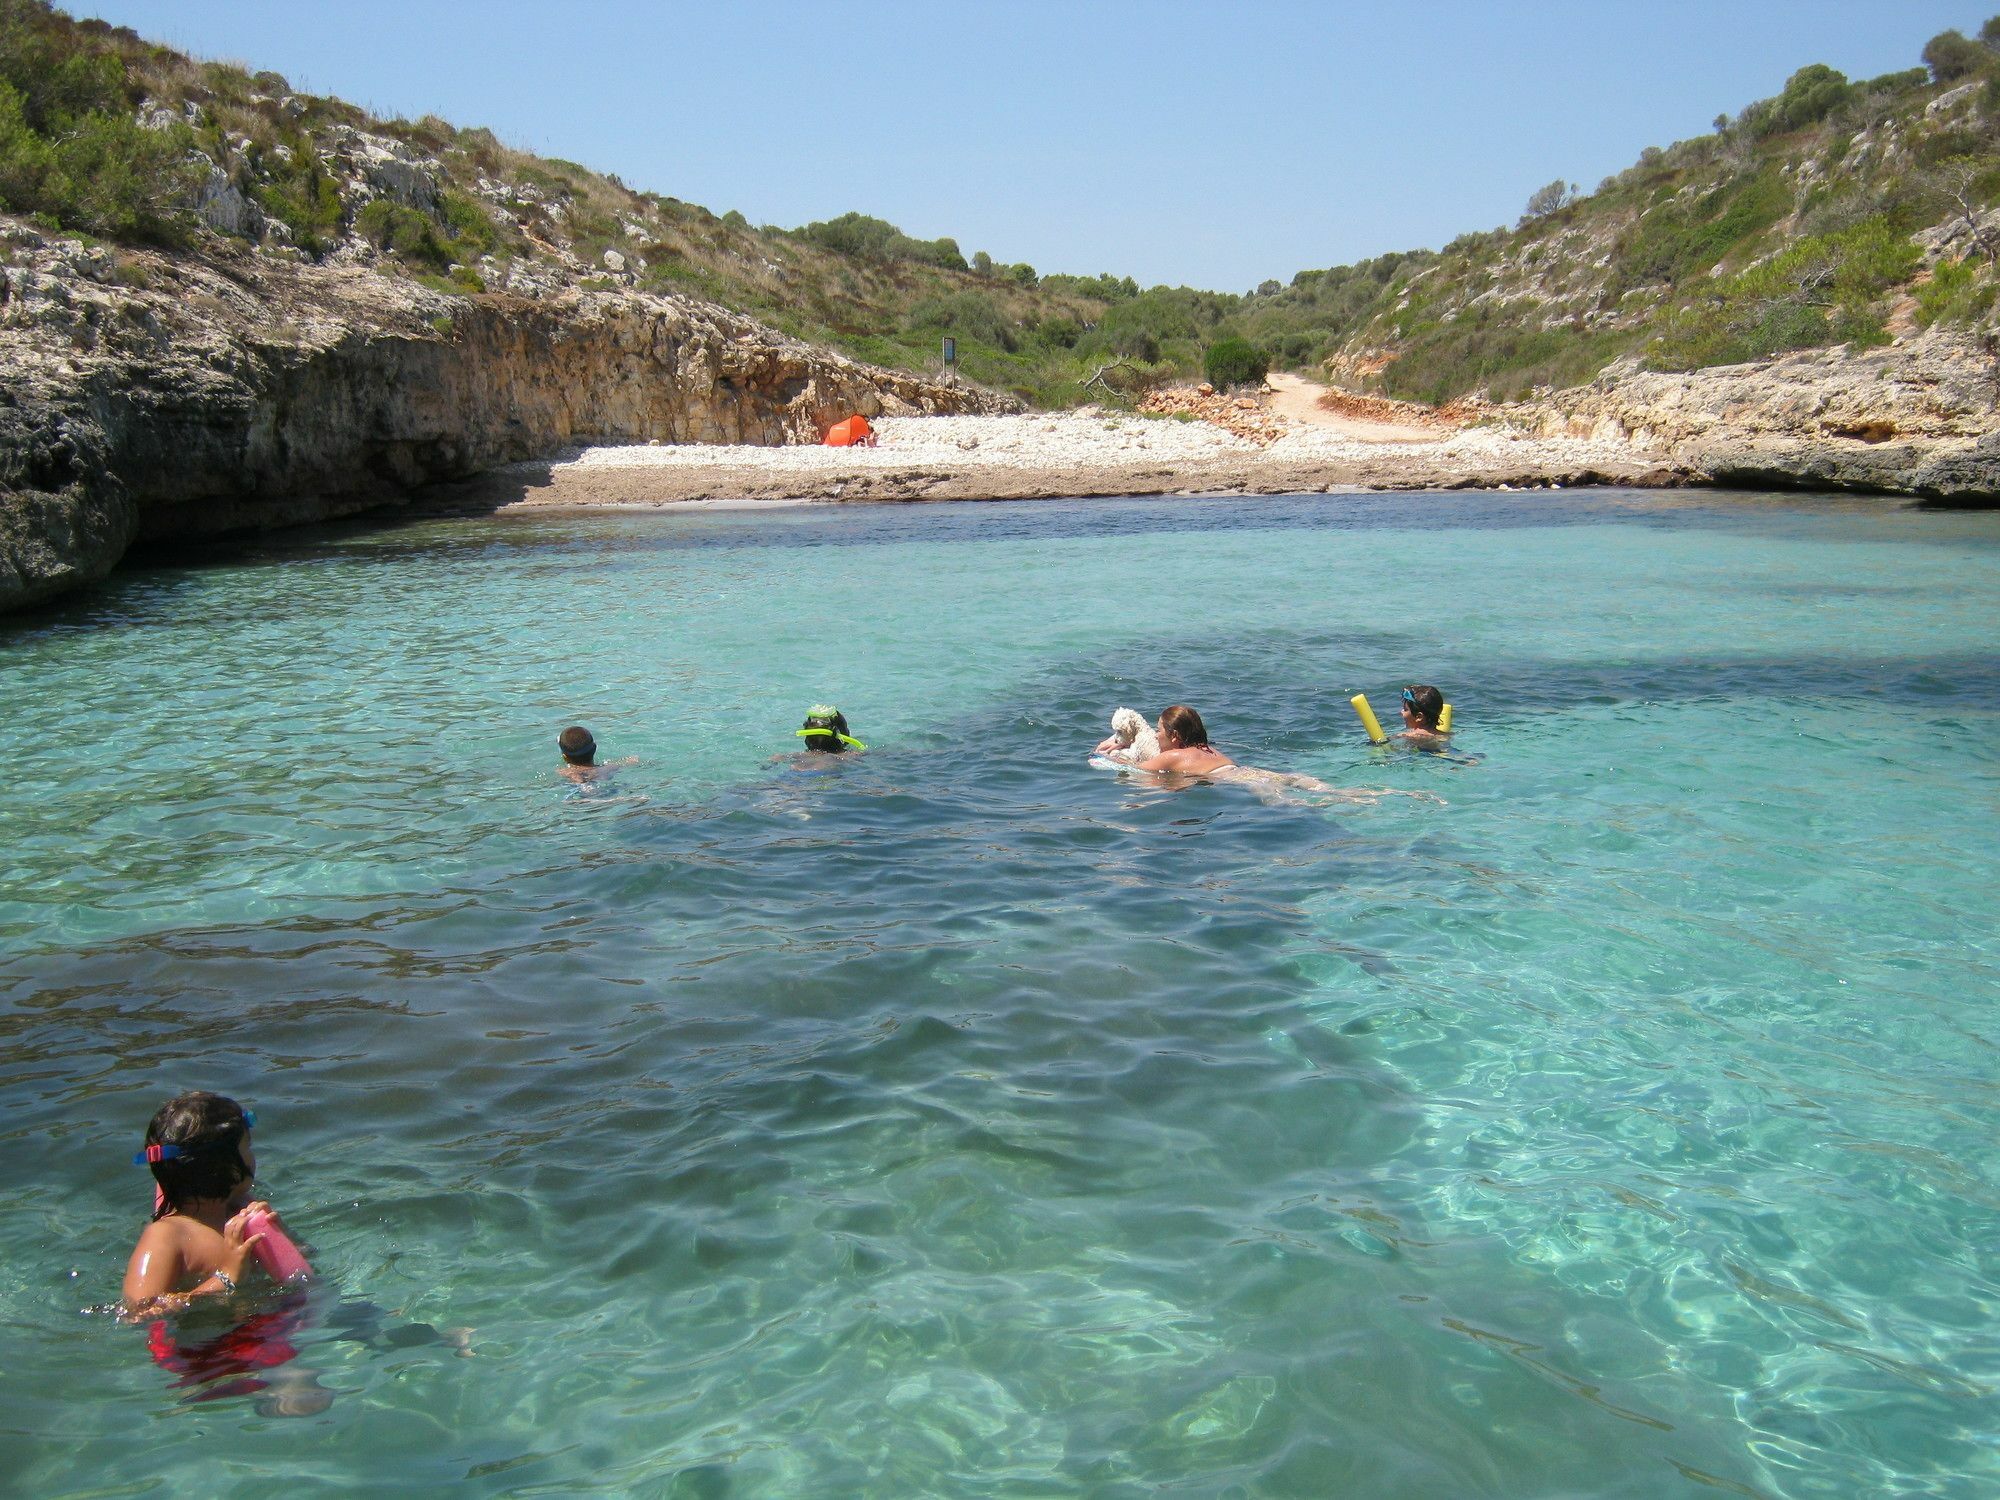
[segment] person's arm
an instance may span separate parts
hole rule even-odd
[[[246,1218],[254,1208],[270,1212],[268,1204],[262,1202],[250,1205],[229,1220],[223,1230],[224,1250],[220,1265],[185,1292],[172,1290],[188,1271],[174,1228],[158,1220],[146,1227],[129,1260],[122,1291],[125,1315],[132,1318],[177,1313],[203,1298],[232,1295],[246,1273],[250,1253],[263,1236],[246,1232]]]

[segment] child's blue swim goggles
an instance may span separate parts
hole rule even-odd
[[[134,1155],[132,1161],[134,1166],[147,1166],[165,1161],[185,1159],[196,1153],[187,1148],[167,1143],[154,1143]],[[254,1128],[256,1119],[254,1111],[244,1110],[242,1114],[243,1124],[246,1131]]]

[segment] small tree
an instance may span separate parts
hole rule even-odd
[[[1779,96],[1771,124],[1775,130],[1792,130],[1818,122],[1851,98],[1854,91],[1843,73],[1822,64],[1811,64],[1795,72],[1787,81],[1783,93]]]
[[[1940,33],[1927,42],[1921,54],[1922,60],[1931,71],[1934,81],[1944,83],[1962,78],[1978,70],[1988,55],[1985,49],[1954,29]]]
[[[2000,51],[2000,15],[1996,15],[1983,23],[1978,34],[1978,41],[1990,50]]]
[[[1204,358],[1204,371],[1210,383],[1221,389],[1263,380],[1268,368],[1268,359],[1264,353],[1241,338],[1224,338],[1210,347]]]
[[[1520,222],[1525,224],[1557,212],[1575,201],[1576,185],[1559,178],[1534,191],[1529,198]]]

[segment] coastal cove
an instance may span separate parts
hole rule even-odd
[[[8,877],[0,885],[3,1315],[0,1436],[24,1493],[251,1493],[302,1475],[330,1487],[734,1495],[1672,1495],[1981,1494],[1991,1488],[2000,1159],[1990,1061],[2000,913],[2000,517],[1841,496],[1601,489],[596,513],[539,509],[272,533],[195,567],[137,558],[93,588],[0,623]],[[159,1100],[198,1083],[257,1109],[261,1181],[325,1277],[285,1326],[295,1357],[213,1401],[148,1359],[145,1334],[103,1315],[146,1203],[132,1145]],[[1239,759],[1385,793],[1371,805],[1268,802],[1224,784],[1171,789],[1085,764],[1111,710],[1186,701]],[[1345,699],[1436,681],[1456,705],[1460,761],[1368,747]],[[598,798],[556,779],[554,733],[574,721],[636,765]],[[790,764],[800,713],[834,700],[870,749],[828,770]]]
[[[1994,1500],[2000,1477],[2000,21],[1959,0],[1557,9],[1465,6],[1433,18],[1274,0],[1233,13],[899,5],[842,18],[694,7],[322,7],[207,0],[0,0],[0,1030],[0,1492],[54,1500],[263,1500],[292,1494],[785,1500]]]

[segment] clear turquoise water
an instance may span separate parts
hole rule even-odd
[[[65,610],[0,625],[0,1059],[0,1453],[24,1495],[270,1495],[271,1485],[508,1495],[1989,1496],[2000,1482],[2000,1019],[1994,1012],[2000,920],[2000,520],[1815,500],[1579,495],[1062,503],[444,522],[279,540],[225,566],[136,568]],[[286,1369],[334,1398],[317,1416],[267,1416],[269,1391],[194,1403],[99,1306],[112,1297],[148,1191],[127,1160],[157,1102],[189,1085],[227,1090],[257,1108],[264,1185],[327,1272]],[[1447,799],[1335,808],[1268,806],[1238,787],[1161,791],[1083,764],[1113,706],[1192,701],[1239,759]],[[1446,686],[1475,765],[1368,749],[1344,701],[1418,678]],[[809,701],[836,698],[874,751],[821,776],[775,762]],[[554,732],[587,722],[643,801],[578,800],[552,777]]]

